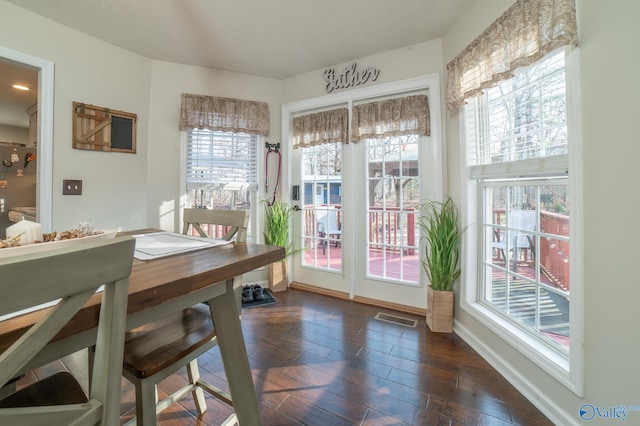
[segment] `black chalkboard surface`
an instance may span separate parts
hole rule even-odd
[[[133,119],[129,118],[119,117],[112,114],[111,121],[112,119],[111,130],[111,146],[112,150],[118,149],[125,150],[131,150],[133,141],[132,140]]]

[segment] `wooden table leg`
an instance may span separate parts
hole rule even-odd
[[[209,301],[217,336],[219,346],[236,414],[240,425],[258,425],[262,424],[257,398],[240,323],[239,313],[234,296],[233,288],[234,278],[225,282],[226,288],[225,294]]]

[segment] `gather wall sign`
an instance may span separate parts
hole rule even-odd
[[[370,81],[376,81],[380,73],[379,69],[373,67],[369,67],[362,70],[357,70],[356,62],[352,62],[351,66],[345,68],[342,73],[336,75],[335,68],[327,68],[323,73],[324,80],[326,84],[325,89],[327,93],[330,93],[337,89],[343,89],[364,84]]]

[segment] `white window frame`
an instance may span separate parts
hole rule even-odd
[[[248,225],[247,242],[255,241],[257,235],[261,235],[258,231],[260,209],[259,205],[260,201],[258,197],[259,187],[259,176],[265,171],[259,160],[263,154],[263,149],[261,149],[264,143],[264,137],[256,135],[256,182],[248,185],[246,184],[231,183],[223,184],[224,188],[217,188],[228,190],[245,190],[251,192],[251,198],[250,203],[251,207],[250,212],[250,221]],[[180,188],[181,192],[180,209],[180,219],[179,223],[182,223],[182,209],[186,207],[192,207],[188,205],[187,182],[188,141],[189,135],[189,131],[183,131],[181,139],[182,150],[181,151],[181,167]],[[219,132],[222,133],[233,133],[231,132]]]
[[[583,397],[583,304],[582,201],[581,196],[582,180],[580,139],[578,113],[578,75],[577,71],[578,49],[574,49],[566,53],[565,58],[567,105],[567,123],[569,143],[569,153],[566,157],[552,160],[557,171],[568,165],[569,173],[570,230],[571,252],[570,271],[571,283],[570,326],[570,352],[568,357],[562,355],[548,345],[479,302],[479,294],[482,265],[482,224],[479,213],[482,205],[481,185],[471,175],[467,161],[465,120],[463,109],[459,111],[460,138],[461,196],[461,218],[469,228],[463,236],[462,247],[462,262],[460,305],[461,309],[470,315],[577,395]],[[510,361],[488,347],[487,351],[494,361],[503,365],[505,371],[509,371]],[[515,379],[522,380],[516,372]],[[477,338],[475,343],[482,344]]]

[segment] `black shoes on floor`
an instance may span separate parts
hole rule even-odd
[[[256,301],[260,301],[265,299],[264,291],[260,285],[256,284],[252,285],[248,285],[243,287],[242,296],[242,303],[248,303]]]

